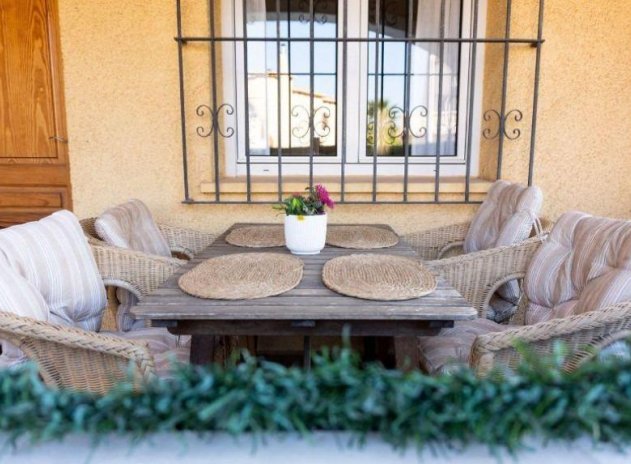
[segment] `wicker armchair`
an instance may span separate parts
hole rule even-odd
[[[58,388],[69,388],[102,394],[108,391],[118,382],[129,375],[129,365],[134,366],[138,382],[151,379],[155,374],[154,359],[145,345],[138,342],[70,327],[51,324],[2,312],[0,316],[0,338],[5,339],[17,346],[30,358],[38,364],[43,380],[50,386]],[[167,258],[149,257],[141,253],[109,247],[93,246],[92,250],[100,273],[105,284],[125,288],[139,297],[155,289],[177,269],[177,264]]]
[[[421,259],[426,260],[432,260],[441,259],[464,254],[463,246],[469,227],[470,223],[466,222],[444,226],[432,229],[415,232],[404,235],[403,238],[418,254]],[[541,225],[541,229],[539,233],[546,234],[551,230],[554,223],[550,219],[540,216],[539,221]],[[530,237],[537,235],[537,231],[534,227]]]
[[[158,224],[159,229],[166,240],[172,253],[176,256],[181,256],[190,259],[212,243],[216,239],[216,235],[195,230],[162,224]],[[80,221],[82,227],[91,244],[106,246],[110,246],[99,238],[94,226],[96,218],[91,217]]]
[[[521,355],[515,348],[515,340],[522,340],[537,354],[550,354],[556,341],[563,341],[571,353],[565,367],[569,370],[573,369],[586,359],[590,357],[595,350],[603,349],[618,341],[623,337],[627,337],[631,326],[631,302],[620,303],[595,311],[525,326],[524,317],[528,303],[526,297],[523,293],[518,309],[511,319],[510,324],[515,326],[506,330],[477,336],[471,350],[470,365],[479,375],[486,375],[496,366],[515,367],[522,359]],[[478,311],[479,317],[484,317],[489,309],[490,298],[500,285],[510,280],[524,278],[530,262],[542,242],[537,238],[533,238],[514,246],[498,248],[427,263],[433,270],[445,276]]]
[[[21,349],[27,356],[38,364],[40,374],[47,385],[57,388],[65,388],[101,394],[105,394],[118,382],[126,378],[130,372],[134,375],[138,387],[145,381],[153,379],[155,375],[154,360],[147,347],[137,342],[65,326],[52,324],[0,311],[0,338],[8,341]],[[134,369],[130,371],[130,364]]]

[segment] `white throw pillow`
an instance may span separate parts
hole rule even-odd
[[[4,261],[8,267],[29,281],[42,296],[50,311],[49,321],[55,323],[78,327],[90,331],[98,331],[107,301],[105,287],[98,270],[93,254],[76,216],[68,211],[60,211],[40,220],[0,230],[0,261]]]
[[[0,311],[15,314],[19,316],[29,317],[38,320],[47,321],[49,316],[49,309],[42,296],[33,285],[24,278],[12,270],[3,262],[0,266]],[[2,354],[0,357],[0,366],[11,366],[25,361],[26,357],[22,351],[13,345],[6,341],[2,340]]]

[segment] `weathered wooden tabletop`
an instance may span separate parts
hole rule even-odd
[[[380,253],[411,257],[415,257],[415,251],[402,240],[394,247],[371,250],[346,249],[327,246],[318,256],[300,256],[304,263],[304,277],[297,287],[281,295],[251,300],[215,300],[196,298],[185,293],[177,286],[179,277],[206,259],[227,254],[266,251],[270,252],[289,253],[284,247],[258,249],[239,247],[226,243],[225,238],[232,229],[253,224],[235,224],[212,244],[174,274],[160,287],[131,309],[131,314],[138,319],[150,319],[153,325],[167,327],[172,333],[193,335],[191,362],[204,363],[208,356],[198,352],[209,344],[200,337],[226,335],[339,335],[346,326],[352,335],[409,337],[437,333],[440,328],[453,326],[454,321],[474,319],[477,313],[463,297],[441,277],[437,277],[437,289],[430,295],[406,301],[371,301],[337,294],[323,285],[321,278],[323,264],[334,257],[356,253]],[[391,229],[386,224],[377,226]]]

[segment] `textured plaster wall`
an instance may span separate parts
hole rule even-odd
[[[218,232],[236,221],[280,221],[268,206],[181,205],[183,196],[178,89],[177,48],[172,38],[176,31],[174,0],[133,1],[121,0],[57,0],[59,4],[74,205],[78,216],[96,215],[109,206],[132,197],[142,198],[161,220]],[[581,209],[599,214],[624,217],[631,215],[631,16],[629,0],[590,2],[583,0],[547,0],[546,11],[535,181],[545,191],[545,212],[553,217],[568,209]],[[444,205],[370,206],[340,206],[333,215],[334,222],[381,221],[392,223],[400,232],[467,219],[475,210],[475,206]],[[509,95],[520,94],[509,99],[508,108],[525,104],[523,86],[530,87],[533,50],[521,48],[511,52]],[[506,148],[504,176],[524,180],[523,153],[530,135],[526,129],[518,144]],[[537,22],[531,10],[532,0],[514,2],[513,34],[532,35]],[[486,51],[486,75],[501,76],[501,52]],[[490,12],[497,11],[499,20],[489,21],[488,28],[502,27],[503,7],[495,0],[489,0]],[[485,85],[485,103],[497,105],[497,89],[488,78]],[[198,184],[205,159],[196,159],[192,167],[193,185]],[[203,75],[193,75],[190,84],[194,92],[205,93]],[[192,27],[204,33],[204,17],[190,15]],[[494,173],[496,166],[487,164],[483,172]],[[483,153],[492,153],[495,148],[490,144]]]

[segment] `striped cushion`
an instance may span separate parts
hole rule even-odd
[[[631,221],[626,221],[597,217],[578,212],[570,212],[561,216],[548,238],[533,258],[524,281],[524,289],[530,303],[526,313],[526,323],[530,324],[598,309],[608,305],[623,301],[631,300]]]
[[[502,331],[511,327],[507,325],[502,325],[483,318],[469,321],[456,322],[453,328],[447,329],[442,329],[438,336],[424,336],[418,337],[418,346],[420,353],[420,362],[422,369],[431,374],[446,373],[458,368],[468,366],[472,346],[477,336],[486,333]]]
[[[498,179],[491,187],[487,197],[472,220],[464,242],[464,251],[468,253],[518,243],[528,238],[542,206],[543,198],[541,190],[535,186],[528,187]],[[498,289],[498,296],[512,307],[517,304],[520,295],[520,291],[517,281],[512,281]],[[504,312],[499,306],[496,312]]]
[[[497,180],[491,187],[487,197],[472,220],[464,241],[464,252],[469,253],[501,246],[512,245],[528,238],[532,229],[535,219],[539,213],[542,205],[543,197],[541,190],[535,186],[528,187],[501,180]]]
[[[100,237],[107,243],[118,247],[166,257],[170,257],[171,253],[168,244],[159,229],[146,205],[140,200],[133,199],[125,203],[106,210],[95,222],[95,228]],[[137,297],[127,290],[117,289],[117,298],[120,302],[117,313],[117,324],[120,329],[125,331],[144,327],[144,322],[135,320],[129,315],[129,309],[137,303]]]
[[[6,264],[0,264],[0,311],[14,314],[39,320],[47,321],[49,317],[49,308],[41,295],[33,285],[20,275],[8,267]],[[1,341],[2,347],[2,354],[0,357],[0,366],[6,367],[23,362],[26,358],[22,351],[13,345],[5,341]]]
[[[146,205],[140,200],[133,199],[125,203],[106,210],[95,222],[95,228],[101,239],[111,245],[123,248],[166,257],[170,257],[171,253],[167,241],[161,233],[150,212]]]
[[[73,326],[98,332],[106,302],[105,288],[86,238],[76,217],[70,211],[60,211],[40,220],[0,230],[0,257],[12,269],[30,282],[44,299],[50,311],[49,322]]]
[[[620,302],[631,300],[631,222],[591,216],[583,213],[571,212],[561,216],[551,233],[532,259],[524,283],[524,291],[529,300],[529,306],[526,310],[526,325],[579,314]],[[431,373],[441,372],[468,362],[472,345],[478,335],[508,329],[509,325],[501,325],[485,319],[456,323],[453,329],[443,329],[438,337],[418,337],[422,368]]]

